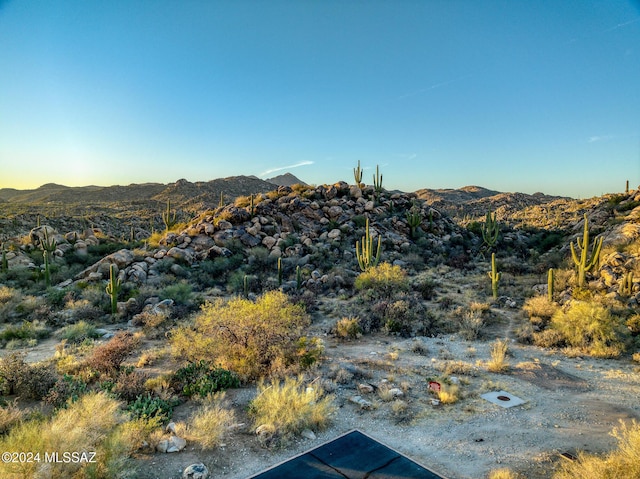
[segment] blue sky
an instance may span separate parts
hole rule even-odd
[[[499,190],[587,197],[622,190],[628,178],[633,188],[640,184],[640,1],[539,0],[341,1],[212,1],[68,1],[0,0],[0,187],[32,188],[50,182],[72,185],[106,185],[150,182],[201,181],[236,175],[274,176],[288,171],[311,184],[353,181],[352,169],[360,159],[368,184],[376,165],[380,165],[385,187],[413,191],[420,188],[455,188],[473,184]]]

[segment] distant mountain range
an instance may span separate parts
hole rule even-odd
[[[51,183],[32,190],[19,190],[11,188],[0,189],[0,203],[18,205],[64,205],[81,204],[86,207],[110,205],[135,205],[141,209],[157,210],[159,203],[166,203],[169,199],[175,207],[194,211],[216,207],[219,203],[221,193],[225,203],[232,203],[237,197],[273,191],[277,186],[288,186],[305,183],[291,173],[285,174],[264,180],[252,176],[236,176],[206,181],[191,182],[184,179],[168,184],[154,183],[132,184],[125,186],[118,185],[105,187],[97,186],[71,187]],[[430,205],[454,218],[479,218],[485,215],[489,208],[498,214],[499,219],[509,218],[515,213],[530,207],[568,198],[537,193],[532,195],[521,193],[505,193],[476,186],[467,186],[459,189],[422,189],[415,192],[417,196],[425,201]]]
[[[264,181],[254,176],[237,176],[202,182],[192,182],[182,179],[170,184],[152,183],[106,186],[107,187],[96,186],[72,187],[51,183],[43,185],[35,189],[21,190],[10,188],[0,189],[0,203],[47,204],[56,203],[65,204],[82,202],[87,205],[106,203],[120,203],[141,204],[153,202],[165,202],[170,199],[173,203],[182,207],[206,207],[217,206],[222,193],[225,203],[231,202],[239,196],[269,192],[281,185],[291,185],[303,182],[291,174],[287,173]]]
[[[566,200],[571,198],[556,196],[552,196],[541,193],[528,194],[520,193],[505,193],[476,186],[467,186],[459,189],[423,189],[416,191],[417,196],[438,210],[446,212],[449,216],[461,218],[467,216],[471,218],[479,218],[485,215],[489,209],[497,214],[498,219],[510,218],[514,213],[530,207],[549,203],[561,199]]]

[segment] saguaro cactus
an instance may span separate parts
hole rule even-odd
[[[280,257],[278,257],[277,262],[277,269],[278,285],[281,286],[283,281],[283,275],[282,262],[282,258]]]
[[[174,227],[177,223],[176,213],[171,214],[171,206],[169,198],[167,201],[167,206],[166,211],[162,213],[162,219],[165,225],[166,231],[168,231]]]
[[[109,282],[105,288],[106,292],[110,297],[111,303],[111,313],[116,315],[117,311],[117,305],[118,295],[121,289],[121,282],[119,278],[117,278],[116,267],[115,263],[110,265],[109,274],[110,272]]]
[[[355,182],[355,183],[357,187],[362,188],[362,183],[363,171],[360,166],[360,162],[358,159],[358,162],[357,167],[353,169]]]
[[[44,266],[45,270],[45,284],[48,288],[51,284],[51,279],[50,268],[51,256],[54,252],[57,246],[56,240],[52,238],[50,240],[48,233],[48,228],[45,226],[43,230],[44,232],[44,238],[40,241],[40,245],[43,251]]]
[[[376,171],[375,175],[373,175],[374,195],[374,200],[376,203],[378,199],[383,190],[382,183],[383,175],[379,173],[379,167],[380,166],[376,165]]]
[[[491,214],[491,210],[489,209],[486,215],[484,223],[481,230],[484,243],[490,248],[492,248],[496,245],[499,233],[499,226],[496,213]]]
[[[498,294],[498,283],[501,278],[501,273],[497,271],[495,257],[495,253],[492,253],[491,260],[491,271],[487,273],[492,283],[492,290],[493,298],[497,300]]]
[[[555,269],[551,268],[548,271],[547,285],[548,287],[547,294],[548,292],[548,298],[549,302],[553,302],[554,290],[554,270]]]
[[[625,273],[620,282],[619,290],[621,295],[627,296],[631,296],[633,289],[633,278],[634,274],[632,270]]]
[[[356,241],[356,256],[360,267],[363,272],[377,265],[380,259],[381,247],[381,235],[378,236],[378,241],[376,250],[374,255],[373,240],[370,235],[369,224],[369,220],[367,217],[365,229],[366,228],[364,237],[362,237],[361,242]]]
[[[603,237],[596,237],[593,242],[591,249],[591,255],[589,255],[589,234],[587,213],[584,213],[584,227],[582,240],[578,237],[576,241],[577,248],[581,250],[579,258],[578,256],[573,242],[570,243],[570,247],[573,261],[577,268],[578,276],[578,286],[582,288],[584,285],[586,272],[590,271],[598,262],[603,240]]]
[[[224,196],[222,190],[220,193],[219,206],[218,204],[219,208],[222,208],[224,205]]]
[[[413,240],[415,237],[416,228],[419,227],[422,221],[422,215],[418,207],[417,208],[414,204],[405,214],[407,222],[410,228],[410,236]]]
[[[8,271],[8,260],[7,260],[5,244],[3,242],[1,249],[1,254],[2,256],[0,266],[2,272],[4,272]]]

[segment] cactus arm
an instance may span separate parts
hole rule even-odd
[[[548,272],[548,276],[547,283],[548,289],[547,294],[548,292],[548,298],[549,302],[553,302],[554,290],[554,269],[550,268]]]

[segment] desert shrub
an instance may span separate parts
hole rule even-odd
[[[454,319],[458,327],[458,332],[463,339],[471,341],[477,339],[484,324],[484,320],[482,311],[475,309],[470,309],[459,307],[454,312]]]
[[[9,430],[22,421],[25,415],[25,411],[18,407],[17,400],[11,402],[0,406],[0,435],[6,434]]]
[[[61,461],[57,462],[40,461],[16,463],[0,463],[0,476],[5,477],[97,478],[122,477],[125,472],[131,473],[131,467],[126,462],[129,445],[124,441],[119,424],[122,420],[118,402],[102,393],[89,393],[65,409],[60,409],[51,419],[45,420],[34,419],[17,425],[7,435],[0,439],[0,448],[5,451],[28,451],[41,454],[41,458],[53,451],[59,452]],[[64,451],[96,451],[94,462],[84,461],[62,461]]]
[[[409,283],[404,270],[399,265],[392,265],[389,263],[384,262],[364,272],[360,273],[355,282],[355,288],[359,291],[365,291],[367,295],[374,297],[385,298],[391,298],[397,293],[409,290]]]
[[[115,394],[120,399],[127,402],[133,401],[146,392],[145,384],[148,379],[148,375],[142,372],[133,370],[132,368],[123,368],[118,374],[113,385],[111,392]]]
[[[88,391],[87,384],[81,380],[70,375],[66,374],[56,381],[43,399],[44,402],[57,408],[61,407],[70,402],[75,402],[84,394]]]
[[[640,335],[640,314],[635,314],[626,320],[626,325],[631,334],[634,336]]]
[[[51,367],[45,364],[39,364],[29,365],[24,360],[24,354],[18,353],[13,353],[1,359],[0,360],[0,387],[3,394],[6,395],[16,394],[25,399],[34,399],[39,400],[43,398],[53,386],[57,380],[57,376]]]
[[[450,384],[443,382],[440,389],[437,393],[438,398],[442,404],[453,404],[457,402],[460,398],[460,393],[459,386],[455,384]]]
[[[261,380],[258,385],[258,396],[251,402],[250,412],[253,417],[255,426],[264,428],[281,437],[286,438],[292,435],[297,435],[305,429],[320,430],[327,426],[334,408],[332,396],[324,396],[323,392],[319,386],[314,384],[307,386],[304,382],[302,377],[296,378],[287,378],[282,382],[272,382],[268,384]]]
[[[161,422],[168,420],[171,416],[174,408],[177,404],[177,402],[172,400],[167,400],[159,397],[155,397],[149,394],[138,396],[133,402],[128,405],[127,410],[133,419],[144,419],[148,420],[153,419],[157,419]]]
[[[532,337],[533,343],[537,346],[545,348],[550,348],[562,346],[564,343],[564,336],[561,332],[554,329],[548,329],[538,332],[533,332]]]
[[[240,380],[236,374],[223,368],[216,367],[208,361],[200,360],[179,369],[175,372],[172,378],[172,384],[175,390],[181,392],[187,396],[196,395],[202,397],[230,388],[235,388],[240,386]]]
[[[553,315],[550,326],[555,330],[561,333],[568,345],[581,349],[586,354],[598,357],[616,357],[625,349],[622,341],[624,332],[620,319],[611,315],[610,311],[606,307],[592,301],[572,301],[565,310],[559,310]]]
[[[93,325],[82,320],[77,323],[66,326],[59,330],[56,335],[62,339],[66,340],[70,343],[75,343],[79,344],[88,339],[96,339],[102,335],[97,332],[97,328]]]
[[[618,448],[601,457],[579,452],[577,461],[566,462],[560,466],[560,470],[554,474],[553,479],[577,479],[588,478],[611,479],[634,479],[640,477],[640,440],[640,425],[634,419],[630,425],[621,422],[620,426],[613,429],[612,434],[618,441]]]
[[[98,372],[109,375],[117,372],[124,361],[135,348],[139,342],[138,338],[127,332],[119,332],[106,343],[98,346],[92,352],[87,361],[88,366]]]
[[[490,471],[489,476],[488,474],[488,479],[523,479],[523,476],[514,472],[507,468],[501,468]]]
[[[192,303],[193,290],[191,285],[185,281],[181,281],[167,286],[158,293],[161,300],[168,299],[172,299],[177,305],[191,305]]]
[[[428,278],[414,285],[414,289],[419,292],[424,300],[430,300],[434,298],[437,285],[436,281],[430,278]]]
[[[234,424],[235,418],[234,411],[225,407],[224,402],[224,393],[210,396],[207,401],[194,412],[190,419],[187,431],[187,439],[198,443],[203,450],[208,449],[212,449],[220,444],[230,427]]]
[[[37,320],[32,322],[24,321],[18,325],[8,325],[0,334],[0,341],[6,345],[7,342],[14,340],[18,340],[22,342],[25,342],[32,339],[36,340],[45,338],[49,336],[50,332],[46,325]]]
[[[359,317],[344,317],[336,322],[335,331],[337,336],[342,339],[353,340],[359,338],[362,334],[363,331],[359,323]]]
[[[508,363],[506,360],[508,349],[508,344],[507,340],[502,340],[498,339],[491,345],[490,352],[490,359],[487,364],[487,369],[491,372],[497,373],[505,371],[508,367]]]
[[[297,342],[297,349],[296,353],[300,367],[304,369],[310,368],[311,366],[319,361],[324,351],[324,345],[322,340],[316,337],[310,338],[303,336]]]
[[[226,301],[220,300],[204,305],[201,311],[195,318],[194,326],[178,328],[171,337],[171,342],[173,354],[189,361],[212,360],[222,367],[237,372],[243,379],[253,379],[274,373],[283,367],[288,367],[296,363],[297,343],[304,329],[311,321],[301,305],[292,304],[284,293],[277,291],[270,291],[257,298],[255,302],[238,297]]]
[[[536,296],[526,300],[522,308],[529,317],[531,323],[536,326],[543,328],[546,326],[558,308],[557,304],[550,302],[547,296]]]

